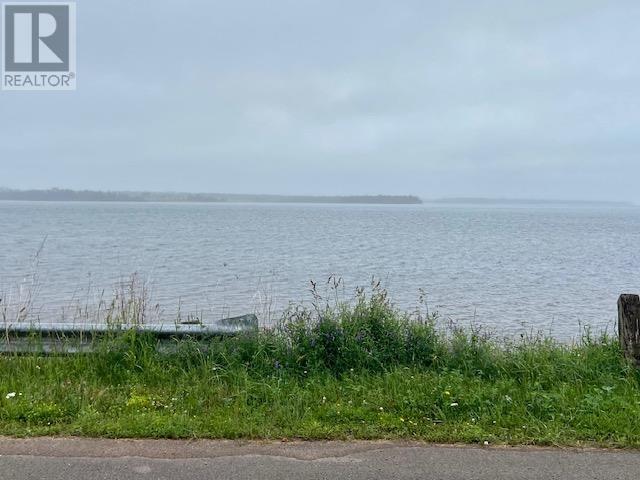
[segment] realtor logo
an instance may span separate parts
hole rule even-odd
[[[76,86],[76,47],[75,2],[50,2],[28,3],[11,2],[2,4],[3,41],[2,46],[3,59],[2,64],[2,90],[74,90]]]

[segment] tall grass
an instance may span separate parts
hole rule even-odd
[[[94,354],[64,357],[0,356],[0,434],[22,435],[55,434],[150,437],[307,438],[417,438],[433,441],[640,446],[640,424],[632,420],[640,415],[640,385],[637,371],[624,361],[615,338],[585,336],[573,344],[562,344],[540,336],[502,341],[476,331],[440,328],[434,317],[395,309],[383,289],[375,288],[368,294],[359,289],[354,303],[328,302],[315,295],[312,307],[292,306],[276,327],[233,337],[216,338],[206,342],[178,340],[172,353],[162,353],[152,336],[130,331],[99,340]],[[123,308],[137,317],[138,310]]]

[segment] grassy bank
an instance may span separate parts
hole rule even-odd
[[[617,343],[609,338],[585,339],[572,347],[537,337],[507,343],[465,331],[439,330],[432,320],[398,312],[390,306],[383,291],[366,298],[362,293],[356,305],[291,310],[278,329],[208,342],[206,348],[194,342],[180,341],[174,354],[158,354],[153,338],[131,333],[99,341],[96,354],[68,357],[0,356],[0,435],[62,434],[119,437],[301,438],[409,438],[440,442],[455,442],[627,446],[640,446],[640,389],[638,373],[622,360]]]

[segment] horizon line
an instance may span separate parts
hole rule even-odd
[[[413,203],[427,203],[510,204],[567,204],[637,206],[636,202],[621,200],[590,200],[579,198],[570,199],[523,197],[511,197],[499,196],[495,197],[477,196],[455,196],[431,197],[413,194],[368,193],[364,194],[327,194],[309,193],[305,194],[263,193],[196,192],[173,190],[110,190],[78,189],[59,187],[22,189],[0,186],[0,193],[11,194],[44,194],[59,193],[109,195],[139,195],[198,196],[209,197],[209,201],[216,200],[223,203],[224,198],[215,199],[210,197],[259,197],[265,199],[311,199],[315,200],[328,199],[362,199],[397,200],[404,199]],[[173,200],[185,202],[190,200],[177,198]],[[87,199],[84,201],[102,201],[99,199]],[[140,199],[130,199],[130,201],[145,201]],[[3,200],[21,200],[8,198]],[[155,201],[152,199],[146,199],[146,201]],[[198,201],[194,197],[191,201]],[[71,198],[69,201],[78,201]],[[118,201],[116,198],[109,201]]]

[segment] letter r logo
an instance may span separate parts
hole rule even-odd
[[[46,72],[65,71],[69,70],[69,6],[60,4],[8,4],[4,6],[4,46],[5,72]]]

